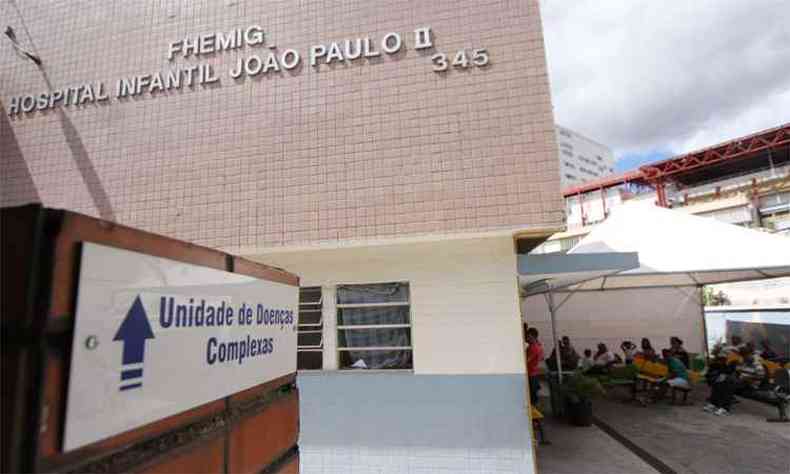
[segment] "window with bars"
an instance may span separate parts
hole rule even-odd
[[[576,237],[572,237],[560,240],[560,250],[563,251],[567,251],[574,247],[574,246],[580,242],[581,238],[581,237],[577,236]]]
[[[319,370],[323,368],[323,327],[322,310],[323,304],[321,287],[304,287],[299,289],[299,311],[297,353],[297,370]]]
[[[345,285],[338,286],[336,303],[337,317],[339,369],[413,369],[412,350],[409,283],[403,282],[390,283]]]

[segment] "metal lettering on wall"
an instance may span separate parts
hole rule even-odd
[[[296,49],[287,48],[281,50],[274,44],[268,42],[263,28],[259,24],[230,31],[196,35],[172,41],[167,46],[166,56],[169,62],[178,57],[184,58],[205,56],[248,47],[267,47],[271,50],[264,54],[252,54],[241,58],[225,73],[218,73],[211,64],[184,65],[166,70],[120,78],[111,86],[102,81],[89,82],[32,95],[11,96],[8,116],[26,115],[59,107],[79,106],[94,103],[106,103],[144,94],[154,95],[166,91],[221,83],[223,76],[237,83],[248,77],[285,72],[296,73],[305,60],[312,70],[338,63],[344,63],[396,55],[410,47],[418,51],[435,51],[430,58],[433,72],[446,74],[451,69],[483,68],[490,64],[489,52],[484,48],[478,47],[447,52],[435,50],[431,27],[419,27],[406,36],[413,40],[409,44],[399,32],[388,32],[380,38],[362,37],[312,45],[302,54]]]
[[[184,411],[296,371],[297,336],[295,314],[298,304],[298,287],[90,243],[84,243],[81,261],[63,447],[68,451]]]

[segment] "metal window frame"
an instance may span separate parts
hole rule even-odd
[[[414,348],[412,327],[413,317],[411,309],[412,289],[410,281],[389,281],[385,282],[344,284],[336,286],[356,286],[399,283],[408,286],[407,297],[407,301],[376,303],[348,303],[344,304],[340,303],[335,303],[335,317],[338,318],[341,309],[368,308],[408,307],[408,313],[409,323],[387,324],[342,325],[338,324],[335,329],[339,335],[339,331],[358,330],[383,329],[408,329],[411,344],[407,346],[367,346],[351,347],[345,346],[341,347],[339,341],[336,350],[337,357],[344,352],[364,352],[387,351],[408,351],[412,352],[412,358]],[[382,369],[385,370],[402,370],[413,371],[413,365],[411,369]]]
[[[404,351],[408,350],[413,352],[413,346],[362,346],[360,347],[344,347],[342,348],[338,347],[338,352],[349,352],[382,351],[398,351],[396,350]]]
[[[410,306],[410,302],[387,302],[383,303],[364,303],[342,304],[336,304],[336,309],[355,308],[367,308],[403,306]]]
[[[297,352],[311,350],[315,351],[316,350],[323,350],[323,330],[318,331],[301,332],[301,334],[310,333],[320,333],[321,336],[317,345],[303,345],[301,346],[297,345]],[[298,337],[299,332],[296,336]]]
[[[323,326],[324,321],[323,320],[323,313],[321,310],[321,314],[317,323],[303,324],[298,324],[297,327],[299,331],[299,328],[305,328],[319,326]]]
[[[302,312],[308,312],[310,313],[317,312],[321,314],[317,323],[307,324],[297,324],[297,352],[323,352],[324,346],[323,295],[322,287],[318,286],[316,287],[304,287],[304,290],[317,291],[319,295],[318,301],[299,302],[299,314],[300,320]],[[320,336],[318,344],[314,345],[299,345],[298,338],[299,334],[314,334],[319,332]]]
[[[319,305],[323,305],[323,294],[321,293],[319,300],[315,302],[311,301],[305,302],[299,301],[299,306]]]
[[[349,325],[338,325],[337,328],[339,330],[358,330],[381,329],[394,329],[411,328],[411,324],[398,323],[396,324],[383,324]]]

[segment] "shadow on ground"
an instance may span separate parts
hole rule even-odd
[[[749,400],[742,400],[735,407],[731,416],[721,417],[702,411],[708,391],[706,385],[697,385],[689,398],[693,404],[689,406],[674,406],[664,402],[643,407],[620,400],[597,400],[594,405],[594,411],[597,418],[615,431],[655,457],[679,474],[786,474],[790,473],[790,423],[766,423],[766,418],[777,417],[777,411],[774,407]]]

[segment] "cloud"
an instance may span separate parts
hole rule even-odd
[[[611,146],[617,156],[648,156],[657,152],[676,154],[696,149],[767,128],[790,122],[790,7],[785,0],[603,1],[595,0],[540,0],[556,121]]]

